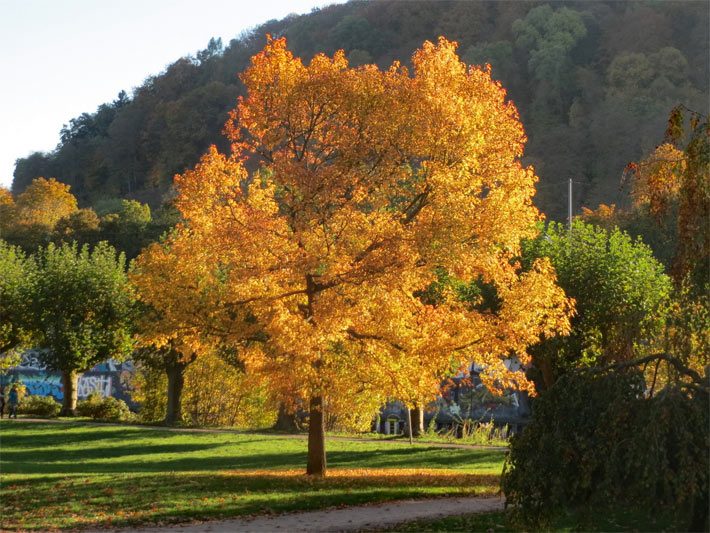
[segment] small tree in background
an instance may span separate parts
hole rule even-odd
[[[192,424],[202,426],[226,426],[253,429],[271,427],[276,419],[278,406],[269,392],[268,384],[249,377],[241,368],[227,362],[216,353],[207,353],[199,357],[185,372],[185,389],[183,395],[183,416]]]
[[[678,105],[670,113],[664,142],[658,146],[644,160],[629,164],[627,168],[631,183],[632,203],[630,209],[622,210],[602,205],[595,211],[585,210],[584,218],[599,223],[609,229],[618,225],[633,234],[642,235],[665,265],[674,282],[670,306],[667,313],[662,342],[657,348],[659,353],[654,365],[652,384],[659,373],[664,380],[676,381],[684,379],[674,362],[702,374],[710,358],[710,242],[710,127],[707,116]]]
[[[121,359],[130,354],[133,345],[132,334],[134,299],[125,270],[125,258],[106,243],[100,243],[91,252],[87,245],[79,249],[76,244],[57,246],[51,244],[36,255],[36,272],[32,285],[31,311],[29,315],[29,324],[33,337],[40,346],[47,349],[41,356],[48,369],[61,371],[64,395],[62,415],[73,415],[76,409],[77,389],[79,374],[110,358]]]
[[[135,371],[131,377],[129,384],[130,390],[131,400],[139,404],[138,413],[139,419],[143,422],[153,423],[164,421],[166,412],[167,404],[166,390],[167,388],[167,378],[163,369],[146,364],[139,360],[135,361]]]
[[[75,241],[82,244],[86,244],[95,245],[100,239],[99,227],[100,225],[100,219],[94,210],[89,208],[80,209],[59,220],[54,228],[53,239],[54,243],[60,243],[65,242],[69,243]]]
[[[677,226],[677,244],[672,272],[678,285],[686,279],[697,288],[697,292],[706,293],[710,280],[710,123],[708,117],[679,105],[674,108],[669,117],[664,143],[659,146],[643,161],[629,164],[628,169],[634,174],[633,195],[635,208],[646,208],[659,225],[669,220]]]
[[[133,263],[130,278],[134,285],[137,298],[141,303],[142,312],[138,325],[138,343],[140,347],[136,354],[137,359],[148,371],[147,376],[153,371],[164,372],[167,397],[164,424],[173,425],[182,421],[182,396],[185,370],[201,354],[213,350],[219,339],[209,337],[207,333],[212,330],[210,308],[219,298],[219,294],[208,290],[203,292],[204,276],[202,268],[193,261],[186,261],[182,259],[191,253],[199,253],[198,249],[175,253],[169,241],[153,245],[155,252],[147,260],[145,252]],[[191,316],[190,320],[165,310],[171,308],[186,309]],[[160,293],[163,307],[155,306],[155,293]]]
[[[23,248],[27,252],[34,252],[37,247],[49,243],[57,223],[63,218],[68,216],[77,211],[77,200],[70,191],[70,186],[59,182],[53,178],[46,179],[41,177],[33,180],[29,187],[15,198],[14,203],[5,200],[0,215],[10,219],[0,223],[4,239]]]
[[[639,240],[633,241],[627,234],[616,229],[608,231],[577,219],[570,232],[563,224],[551,223],[538,238],[523,245],[523,254],[526,262],[545,257],[549,258],[558,275],[558,282],[568,296],[576,301],[576,314],[572,320],[572,331],[569,336],[547,339],[533,349],[534,364],[546,389],[551,387],[560,375],[575,367],[604,365],[614,361],[627,360],[649,353],[659,341],[671,289],[670,279],[663,272],[663,266],[653,256],[650,249]]]
[[[14,220],[14,216],[15,203],[14,198],[10,190],[4,187],[0,186],[0,239],[6,239],[7,232],[12,226]]]
[[[633,187],[635,209],[648,211],[659,228],[674,227],[674,240],[673,261],[670,270],[674,280],[675,289],[666,329],[663,350],[666,358],[657,360],[656,369],[661,361],[667,362],[664,371],[671,380],[684,379],[677,369],[679,364],[702,374],[710,361],[710,123],[708,117],[679,105],[674,108],[669,117],[664,143],[659,146],[643,161],[628,165],[634,176]]]
[[[100,224],[101,230],[101,236],[118,249],[124,252],[129,260],[137,256],[141,249],[150,242],[149,227],[152,221],[152,214],[149,206],[134,200],[121,200],[110,212],[102,216]]]
[[[182,405],[182,399],[185,382],[185,372],[189,365],[195,361],[198,355],[194,352],[186,355],[181,351],[176,339],[172,339],[161,345],[149,344],[140,348],[134,355],[134,359],[141,366],[143,376],[141,380],[147,388],[139,394],[149,405],[149,412],[162,412],[163,424],[171,426],[179,423],[183,420]],[[155,387],[163,387],[159,394],[165,398],[165,402],[160,401],[158,405]],[[165,379],[158,378],[157,373],[163,373]]]

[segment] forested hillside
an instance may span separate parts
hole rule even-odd
[[[246,67],[250,57],[263,47],[266,33],[286,36],[290,47],[299,57],[344,48],[352,64],[376,63],[384,67],[396,59],[408,64],[411,52],[424,41],[442,35],[459,43],[459,52],[469,64],[491,63],[494,77],[500,80],[518,107],[529,138],[527,157],[542,178],[536,202],[551,218],[562,218],[566,212],[566,180],[572,177],[576,182],[575,207],[621,202],[626,193],[618,189],[625,164],[648,153],[661,140],[669,112],[676,103],[706,113],[708,103],[709,71],[708,2],[479,2],[401,1],[383,0],[330,6],[307,14],[269,22],[231,41],[225,48],[217,39],[193,57],[181,58],[128,95],[122,91],[116,100],[71,120],[61,131],[61,142],[52,153],[36,153],[17,162],[12,189],[17,196],[38,176],[53,177],[70,185],[82,205],[95,205],[98,201],[118,197],[138,199],[156,206],[169,197],[173,175],[194,165],[212,142],[226,150],[221,130],[242,88],[236,75]]]

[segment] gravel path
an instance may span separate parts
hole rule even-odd
[[[503,509],[503,498],[464,497],[450,497],[433,499],[397,501],[373,505],[358,506],[317,511],[291,513],[275,516],[264,516],[159,527],[129,530],[140,533],[183,533],[216,532],[341,532],[367,531],[376,528],[389,527],[412,520],[437,518],[471,513],[497,511]]]

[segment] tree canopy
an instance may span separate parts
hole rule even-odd
[[[91,252],[86,245],[79,249],[76,244],[57,246],[50,244],[36,255],[36,274],[31,281],[30,300],[31,308],[27,318],[28,327],[36,344],[46,350],[41,352],[41,357],[48,368],[62,372],[64,392],[63,412],[70,415],[76,407],[78,374],[110,358],[121,359],[130,354],[132,348],[133,298],[125,270],[125,257],[105,243],[99,243]]]
[[[11,360],[11,351],[24,345],[30,341],[31,334],[27,326],[28,300],[30,293],[30,285],[34,275],[34,263],[25,256],[21,249],[9,245],[0,239],[0,353],[3,357],[0,361],[0,369],[9,366],[4,363],[5,359]]]
[[[211,323],[200,320],[206,334],[242,348],[241,358],[253,373],[267,372],[286,396],[295,395],[310,403],[309,473],[325,474],[322,419],[328,397],[358,387],[382,398],[383,374],[397,371],[399,362],[414,352],[455,367],[474,358],[486,368],[481,378],[491,386],[531,388],[522,374],[510,371],[504,360],[514,357],[528,363],[527,347],[541,336],[566,331],[568,304],[546,260],[537,261],[524,273],[515,261],[521,237],[534,237],[539,214],[531,202],[537,176],[520,162],[525,139],[516,110],[486,70],[468,68],[457,58],[455,45],[441,38],[437,44],[427,43],[412,56],[413,74],[397,63],[385,71],[373,66],[349,68],[344,53],[317,56],[307,65],[287,51],[285,39],[271,39],[242,76],[248,95],[240,100],[226,128],[234,153],[224,156],[213,147],[195,168],[176,178],[177,206],[185,220],[164,244],[151,246],[139,257],[134,278],[143,300],[177,323],[194,324],[192,301],[205,302]],[[501,306],[497,314],[481,312],[447,291],[435,306],[416,296],[435,280],[437,267],[464,281],[482,277],[497,288]],[[152,283],[165,264],[173,264],[182,283]],[[256,170],[249,172],[243,162],[247,156],[260,162]],[[175,289],[181,290],[188,305],[175,305]]]
[[[664,266],[656,260],[648,246],[617,229],[607,230],[576,219],[570,230],[562,224],[551,222],[537,239],[525,242],[523,254],[527,262],[542,257],[549,258],[558,276],[558,282],[568,296],[575,300],[575,315],[572,319],[572,330],[570,336],[547,339],[534,349],[536,366],[542,373],[546,387],[551,387],[558,376],[573,368],[606,365],[616,361],[629,360],[648,353],[658,346],[663,328],[672,286],[670,279],[664,272]]]

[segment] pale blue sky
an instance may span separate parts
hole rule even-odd
[[[280,19],[291,13],[308,13],[311,9],[338,2],[331,0],[94,0],[0,0],[0,184],[10,187],[15,160],[36,151],[50,151],[58,144],[61,126],[83,112],[92,112],[102,103],[112,101],[121,89],[129,92],[150,75],[158,73],[178,58],[205,48],[211,37],[221,37],[225,45],[241,32],[271,19]]]

